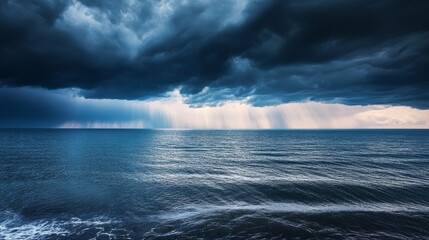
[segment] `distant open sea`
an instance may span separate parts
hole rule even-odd
[[[200,238],[215,239],[285,239],[313,239],[429,239],[429,130],[305,130],[211,131],[195,130],[185,131],[163,130],[58,130],[0,129],[0,239],[191,239]]]

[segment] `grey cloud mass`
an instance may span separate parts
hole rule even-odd
[[[53,89],[76,88],[85,98],[132,99],[146,99],[164,96],[168,92],[179,88],[187,103],[193,106],[217,105],[229,100],[244,100],[256,106],[262,106],[309,100],[357,105],[375,104],[404,105],[425,109],[429,108],[429,1],[422,0],[298,1],[113,1],[67,0],[59,1],[41,0],[25,1],[5,0],[0,2],[0,85],[10,88],[26,86]]]

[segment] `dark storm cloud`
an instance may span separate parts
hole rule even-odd
[[[89,98],[144,99],[162,95],[179,87],[189,103],[194,106],[215,105],[229,100],[240,99],[259,106],[306,100],[338,102],[349,104],[381,104],[406,105],[422,108],[429,108],[429,6],[429,2],[424,0],[396,1],[221,1],[204,2],[150,1],[65,1],[36,0],[32,1],[6,1],[0,2],[0,79],[2,85],[11,87],[34,86],[51,89],[68,88],[79,88],[82,95]]]
[[[49,90],[37,88],[6,88],[0,88],[0,126],[8,128],[34,127],[43,128],[59,127],[66,123],[77,123],[84,127],[90,127],[89,123],[99,123],[103,124],[108,123],[111,127],[115,124],[127,123],[138,120],[144,121],[148,126],[163,127],[168,126],[169,122],[161,118],[155,118],[149,114],[147,110],[141,109],[138,111],[134,111],[133,106],[126,102],[121,102],[109,100],[101,100],[85,99],[76,97],[73,90]]]

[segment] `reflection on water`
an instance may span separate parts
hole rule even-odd
[[[429,135],[429,131],[419,130],[300,131],[163,131],[141,130],[0,130],[0,239],[77,239],[192,238],[283,238],[287,237],[312,238],[334,238],[361,237],[388,238],[429,238]]]

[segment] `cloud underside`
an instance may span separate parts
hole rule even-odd
[[[50,89],[77,89],[77,94],[86,98],[141,100],[161,97],[178,88],[186,104],[197,107],[214,106],[233,100],[239,100],[255,106],[277,105],[290,102],[316,101],[357,105],[381,104],[410,106],[423,109],[429,108],[429,1],[302,1],[104,1],[74,0],[52,1],[48,0],[20,1],[6,0],[0,2],[0,84],[7,87],[29,86]]]
[[[193,108],[183,102],[183,98],[178,91],[169,94],[168,98],[149,101],[114,100],[104,99],[87,99],[75,96],[73,92],[62,90],[50,90],[23,88],[1,88],[0,94],[0,126],[10,128],[32,127],[45,128],[59,127],[64,128],[157,128],[202,129],[245,129],[320,128],[429,128],[429,110],[419,110],[414,108],[401,106],[391,107],[381,105],[361,106],[350,106],[339,104],[330,104],[313,102],[281,104],[275,106],[257,107],[241,102],[229,102],[221,106]]]

